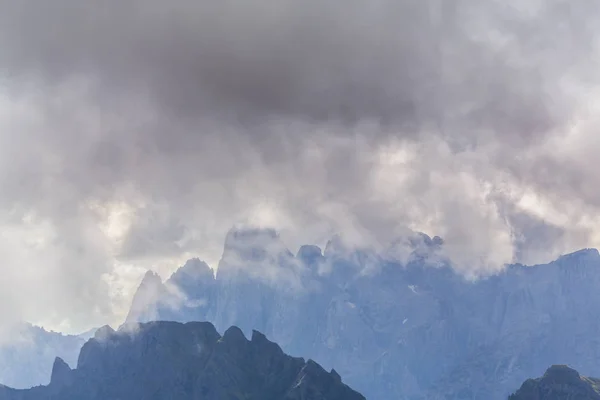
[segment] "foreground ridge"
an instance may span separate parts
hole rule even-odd
[[[192,399],[215,400],[227,399],[302,400],[365,400],[363,396],[343,384],[339,375],[334,371],[328,372],[313,361],[286,355],[277,344],[270,341],[260,332],[253,331],[251,339],[247,339],[239,328],[231,327],[221,336],[212,324],[205,322],[192,322],[184,324],[175,322],[152,322],[139,324],[125,324],[117,332],[108,327],[100,328],[94,337],[85,343],[80,353],[76,368],[72,369],[59,358],[55,360],[50,385],[21,390],[13,389],[4,386],[0,386],[0,400],[65,400],[76,399],[103,400],[122,398],[137,399]]]

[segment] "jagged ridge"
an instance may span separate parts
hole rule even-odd
[[[102,328],[82,347],[76,369],[71,370],[61,359],[55,360],[51,384],[27,390],[17,390],[0,386],[0,400],[72,400],[85,398],[89,400],[134,399],[273,400],[365,400],[362,396],[342,383],[340,377],[335,371],[327,372],[313,361],[286,356],[278,345],[270,341],[261,333],[254,331],[251,340],[247,340],[239,328],[231,327],[221,336],[212,324],[205,322],[193,322],[184,324],[173,322],[153,322],[141,324],[126,324],[116,332],[108,327]]]

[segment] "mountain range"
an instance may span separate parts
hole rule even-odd
[[[528,377],[541,375],[550,364],[571,364],[589,376],[600,368],[600,313],[597,306],[600,302],[600,255],[597,250],[587,249],[563,256],[550,264],[533,266],[511,265],[499,274],[471,281],[458,273],[440,255],[441,239],[419,234],[409,240],[409,257],[389,257],[393,249],[383,252],[346,248],[341,240],[331,240],[323,251],[315,246],[302,246],[295,256],[284,246],[276,232],[269,230],[230,231],[216,275],[199,259],[190,260],[164,283],[152,272],[145,276],[134,299],[128,321],[147,321],[159,319],[185,321],[205,320],[213,322],[219,331],[234,324],[247,333],[254,329],[264,332],[290,354],[311,357],[327,368],[335,368],[351,385],[371,400],[404,399],[505,399]]]
[[[30,389],[16,390],[4,386],[0,387],[0,400],[59,400],[158,399],[251,400],[366,400],[363,396],[343,384],[340,377],[335,371],[327,372],[315,362],[285,355],[279,346],[269,340],[261,333],[253,331],[251,340],[247,340],[239,328],[233,327],[226,330],[223,336],[219,335],[214,326],[207,322],[195,322],[184,324],[172,322],[154,322],[145,324],[128,324],[116,332],[109,327],[99,328],[94,337],[83,345],[77,363],[77,368],[72,370],[62,359],[56,358],[53,366],[51,380],[47,386],[38,386]]]
[[[216,273],[199,259],[191,259],[164,282],[151,271],[145,275],[134,297],[126,324],[162,320],[185,322],[210,321],[219,333],[236,325],[249,337],[255,329],[278,343],[287,354],[311,358],[327,369],[336,369],[349,385],[371,400],[406,399],[505,399],[529,377],[542,375],[548,366],[559,363],[572,365],[585,375],[592,375],[600,369],[600,291],[600,255],[596,249],[586,249],[563,256],[549,264],[529,266],[510,265],[494,276],[470,279],[461,274],[442,256],[443,239],[417,234],[380,251],[347,247],[340,238],[333,238],[324,249],[312,245],[302,246],[296,254],[289,251],[275,231],[267,229],[234,229],[227,236],[222,257]]]

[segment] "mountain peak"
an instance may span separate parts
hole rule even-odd
[[[295,258],[306,266],[315,273],[318,273],[319,265],[325,261],[325,258],[321,249],[321,248],[315,245],[302,245],[299,249]]]
[[[244,343],[248,341],[244,334],[240,328],[236,326],[232,326],[226,330],[223,335],[222,339],[228,341],[232,341],[235,343],[240,343],[244,342]]]
[[[296,257],[299,259],[309,261],[323,257],[322,251],[320,247],[315,245],[304,245],[299,248]]]
[[[547,369],[542,379],[549,379],[555,382],[563,382],[568,383],[569,381],[578,380],[581,378],[579,373],[575,370],[566,365],[553,365]]]
[[[335,369],[331,369],[330,375],[331,374],[332,378],[333,377],[335,381],[340,383],[342,382],[342,378],[341,377],[337,372]]]
[[[162,284],[162,280],[159,275],[155,272],[151,270],[148,270],[144,275],[140,284],[140,286],[154,286]]]
[[[186,262],[180,269],[191,275],[194,275],[208,273],[212,273],[212,269],[208,265],[207,263],[203,261],[196,257],[186,261]]]
[[[156,319],[156,310],[152,308],[166,291],[165,287],[160,276],[156,273],[149,270],[144,276],[133,298],[129,313],[125,322],[131,322],[148,321]]]
[[[577,371],[565,365],[554,365],[549,368],[541,378],[526,380],[516,393],[510,396],[508,400],[529,400],[533,399],[542,400],[556,400],[567,399],[590,400],[600,400],[600,380],[593,378],[581,377]]]
[[[51,379],[50,381],[52,385],[62,385],[66,383],[70,379],[71,369],[67,363],[60,357],[56,357],[52,368]]]
[[[273,354],[283,354],[283,350],[275,343],[267,339],[267,337],[262,333],[256,330],[252,330],[251,343],[256,346],[263,352]]]
[[[203,261],[198,258],[194,258],[187,260],[185,264],[174,272],[169,280],[179,284],[189,280],[195,281],[200,280],[214,280],[214,274],[213,270],[209,267],[207,263]]]
[[[96,331],[94,335],[94,339],[99,340],[105,340],[116,332],[115,331],[114,329],[108,325],[105,325],[96,330]]]

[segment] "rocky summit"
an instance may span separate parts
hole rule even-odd
[[[80,353],[76,369],[72,369],[58,357],[54,363],[50,385],[21,390],[0,386],[0,400],[78,400],[149,399],[252,400],[366,400],[363,396],[343,384],[340,376],[334,371],[328,372],[313,361],[286,355],[277,344],[270,341],[261,333],[254,331],[249,341],[238,327],[231,327],[221,337],[212,324],[205,322],[180,323],[172,322],[152,322],[141,324],[125,324],[117,332],[108,327],[100,328],[94,337],[85,343]]]
[[[583,377],[575,370],[565,365],[554,365],[548,369],[544,375],[540,378],[527,380],[516,393],[510,396],[508,400],[600,400],[600,379],[594,378]]]

